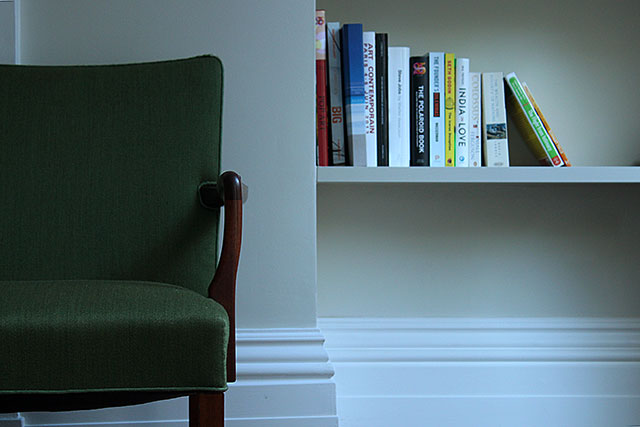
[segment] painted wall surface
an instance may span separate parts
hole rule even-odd
[[[221,57],[225,69],[222,168],[236,170],[249,186],[249,199],[245,205],[243,245],[239,273],[237,295],[238,326],[242,328],[315,327],[316,318],[315,170],[309,166],[315,163],[314,118],[314,77],[313,26],[314,10],[312,1],[278,0],[266,2],[255,0],[214,1],[196,0],[101,0],[97,1],[69,0],[41,1],[21,0],[20,5],[20,57],[23,64],[90,64],[162,60],[211,53]]]
[[[14,17],[14,1],[0,1],[0,63],[13,63],[15,59],[15,52],[14,48],[15,44],[14,37],[15,30],[14,25],[15,20]]]
[[[395,185],[389,184],[341,185],[321,184],[318,190],[318,310],[322,317],[640,317],[640,189],[640,185],[584,184],[547,185],[543,184],[425,184]]]
[[[571,160],[575,165],[629,165],[640,162],[640,127],[637,123],[637,113],[640,109],[640,51],[637,46],[640,35],[637,19],[640,14],[640,3],[634,0],[609,1],[605,0],[540,0],[533,3],[526,0],[461,0],[456,2],[411,0],[375,2],[364,0],[317,0],[317,7],[326,9],[327,21],[362,22],[367,31],[388,32],[390,46],[410,46],[412,55],[420,55],[430,51],[452,51],[459,57],[469,57],[471,71],[488,71],[516,72],[520,79],[527,82]],[[533,160],[520,146],[511,147],[519,162],[525,163]],[[510,132],[510,139],[515,138],[515,132]]]

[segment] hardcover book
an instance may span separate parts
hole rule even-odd
[[[326,49],[326,35],[325,10],[317,10],[315,20],[316,64],[316,127],[317,149],[317,162],[318,166],[329,166],[328,130],[327,87],[327,72]]]
[[[455,166],[455,160],[456,156],[455,149],[456,148],[455,141],[456,114],[455,63],[455,55],[452,53],[445,53],[445,82],[444,86],[445,90],[445,166],[450,167]]]
[[[444,118],[445,114],[444,105],[444,82],[445,78],[444,67],[444,52],[429,52],[429,71],[430,75],[429,84],[429,156],[430,158],[429,165],[433,167],[444,167],[445,151],[445,129]]]
[[[345,113],[347,152],[353,166],[366,166],[366,150],[365,127],[364,121],[365,115],[364,74],[363,35],[362,24],[344,24],[341,31],[342,51],[343,89],[343,98]]]
[[[534,107],[539,117],[543,123],[547,131],[564,162],[565,166],[569,167],[572,166],[568,159],[564,150],[560,144],[557,138],[549,125],[538,104],[532,94],[526,83],[522,81],[522,85],[530,101]]]
[[[508,137],[504,89],[503,72],[482,73],[482,105],[483,127],[483,148],[486,167],[509,167]]]
[[[363,32],[363,39],[364,71],[365,99],[365,127],[366,149],[366,166],[373,167],[378,166],[377,155],[377,128],[376,105],[376,67],[375,32]]]
[[[410,53],[408,47],[389,47],[388,51],[389,93],[389,166],[406,167],[410,166],[410,149],[409,136],[410,132],[409,119],[409,63]]]
[[[481,103],[481,75],[477,72],[470,72],[469,75],[470,86],[469,105],[469,167],[480,167],[482,164],[481,154],[482,128]]]
[[[507,98],[510,114],[514,121],[518,130],[532,152],[541,164],[557,167],[564,165],[563,161],[551,139],[547,131],[526,94],[516,74],[511,72],[505,79],[509,92]]]
[[[456,62],[456,150],[455,167],[469,167],[469,58],[458,58]]]
[[[329,164],[335,166],[342,166],[347,165],[345,141],[344,116],[342,90],[341,57],[340,24],[337,22],[329,22],[327,25],[327,52],[329,92],[329,119],[330,117],[329,147],[330,152],[329,159]]]
[[[429,132],[428,111],[428,56],[414,56],[410,58],[410,123],[410,166],[429,166],[428,139]]]
[[[378,166],[389,166],[389,152],[388,143],[389,139],[388,120],[388,104],[389,100],[388,93],[388,34],[379,32],[376,36],[376,105],[377,131],[377,150]]]

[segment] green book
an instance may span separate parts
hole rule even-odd
[[[515,73],[511,73],[504,77],[511,92],[507,98],[510,112],[519,131],[533,153],[542,164],[549,165],[556,167],[563,166],[564,163],[556,148],[543,123],[537,114],[534,107],[525,92],[522,85]]]

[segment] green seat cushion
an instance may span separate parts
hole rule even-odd
[[[153,282],[131,281],[64,280],[60,281],[0,281],[0,394],[12,393],[128,391],[222,391],[226,389],[226,352],[229,330],[228,314],[217,302],[183,287]]]

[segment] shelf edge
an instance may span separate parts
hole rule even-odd
[[[440,168],[406,167],[402,168],[384,167],[369,168],[361,167],[317,167],[317,184],[329,183],[451,183],[577,183],[640,183],[640,168],[631,166],[595,166],[562,168],[534,167],[484,168]]]

